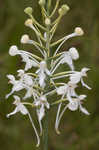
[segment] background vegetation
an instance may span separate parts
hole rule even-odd
[[[76,26],[81,26],[84,30],[86,34],[82,37],[78,37],[73,39],[69,41],[62,47],[61,51],[67,50],[71,46],[75,46],[79,51],[80,55],[80,59],[76,63],[78,70],[84,66],[92,68],[88,75],[88,79],[86,82],[92,87],[92,91],[88,91],[85,89],[80,89],[81,93],[84,93],[88,95],[87,100],[85,104],[91,114],[90,116],[86,116],[81,113],[75,112],[66,111],[66,112],[62,120],[61,127],[60,125],[61,135],[57,136],[54,130],[54,126],[56,111],[56,107],[51,110],[49,118],[49,150],[99,150],[99,101],[98,97],[99,85],[99,0],[64,0],[60,1],[69,5],[71,9],[68,13],[62,20],[61,24],[59,26],[57,34],[55,36],[55,40],[67,34],[72,32]],[[27,17],[23,12],[24,8],[28,6],[32,6],[34,10],[34,15],[37,19],[41,21],[40,10],[38,4],[38,0],[0,0],[0,150],[35,150],[35,137],[31,137],[34,135],[34,132],[29,121],[27,117],[25,117],[20,114],[15,115],[9,119],[6,118],[6,114],[12,110],[13,110],[12,101],[12,97],[5,101],[5,95],[10,91],[10,85],[8,85],[6,77],[7,74],[11,73],[15,74],[17,69],[22,67],[20,57],[13,57],[9,56],[8,52],[9,46],[15,44],[21,47],[26,49],[30,47],[20,45],[20,39],[21,35],[25,33],[29,33],[34,39],[33,32],[24,26],[24,22]],[[34,115],[33,116],[36,122]],[[53,0],[54,4],[55,0]]]

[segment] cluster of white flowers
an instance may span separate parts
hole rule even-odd
[[[11,74],[7,75],[7,77],[12,85],[12,89],[10,93],[6,95],[6,99],[10,96],[15,93],[15,95],[13,96],[15,100],[13,104],[17,106],[16,107],[14,111],[7,115],[7,117],[8,117],[17,113],[17,112],[21,112],[24,115],[28,115],[33,127],[37,137],[38,143],[39,146],[40,142],[39,136],[32,119],[30,114],[25,105],[29,105],[36,110],[37,116],[39,122],[41,133],[42,135],[42,120],[45,115],[46,115],[46,111],[52,107],[52,104],[50,100],[52,94],[57,94],[59,98],[60,95],[60,100],[57,99],[57,96],[53,103],[54,104],[59,104],[57,113],[56,117],[55,128],[57,133],[59,133],[58,127],[61,119],[64,113],[67,108],[72,111],[76,111],[78,108],[82,112],[87,115],[89,115],[89,113],[82,105],[82,103],[86,97],[86,95],[79,95],[76,93],[76,89],[81,81],[81,85],[86,88],[91,89],[89,86],[84,83],[83,78],[87,76],[87,72],[90,68],[82,68],[81,71],[76,71],[74,65],[73,61],[79,59],[79,54],[76,48],[72,47],[67,51],[59,53],[58,52],[63,44],[64,44],[64,42],[73,37],[80,36],[82,36],[84,32],[83,31],[80,27],[76,27],[73,33],[64,37],[58,41],[53,43],[51,43],[52,38],[54,34],[54,32],[58,23],[58,19],[57,19],[52,28],[51,33],[48,34],[45,27],[39,24],[34,18],[31,14],[32,14],[32,9],[30,8],[26,8],[25,11],[31,18],[26,21],[25,24],[26,26],[31,28],[35,33],[38,39],[38,42],[31,40],[27,34],[23,35],[20,41],[21,41],[22,44],[32,44],[40,53],[41,57],[32,53],[22,50],[18,49],[18,47],[14,45],[15,46],[11,46],[9,50],[9,54],[12,56],[20,55],[25,65],[24,69],[20,69],[17,71],[18,75],[17,74],[17,79],[12,75]],[[68,71],[64,70],[64,72],[60,72],[59,67],[59,66],[63,64],[66,64],[71,69]],[[22,99],[18,96],[17,97],[15,92],[18,92],[22,90],[23,90],[27,91]],[[61,15],[64,14],[68,7],[64,5],[59,10],[59,16],[63,16]],[[50,17],[49,18],[45,16],[45,24],[46,26],[50,26],[51,22]],[[54,45],[58,45],[53,55],[50,55],[50,50]],[[60,81],[61,78],[66,78],[66,82],[62,83]],[[31,97],[33,100],[33,102],[25,102]],[[44,32],[43,34],[39,31],[38,27],[45,31]],[[63,109],[61,107],[64,102],[66,104],[65,105]],[[43,7],[43,11],[46,11],[42,5],[40,6]],[[34,72],[32,72],[32,68],[34,68]],[[29,72],[27,71],[30,70]]]

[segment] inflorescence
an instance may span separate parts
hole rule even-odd
[[[52,17],[53,17],[59,5],[59,0],[57,0],[55,7],[50,15],[45,5],[45,0],[40,0],[39,3],[41,10],[43,18],[43,26],[35,19],[33,15],[33,11],[31,7],[26,8],[24,11],[30,18],[25,21],[25,25],[33,30],[37,38],[37,41],[30,39],[29,35],[26,34],[22,36],[20,42],[23,44],[30,44],[34,46],[38,51],[40,55],[36,55],[33,53],[19,49],[16,45],[11,46],[9,50],[9,55],[14,56],[19,55],[22,59],[25,65],[24,69],[17,70],[17,78],[13,75],[9,74],[7,77],[12,85],[12,89],[10,93],[6,95],[6,99],[7,98],[12,95],[13,95],[14,100],[13,104],[15,105],[15,110],[6,116],[9,117],[19,112],[24,115],[28,115],[31,123],[35,132],[37,139],[37,147],[40,143],[40,140],[38,132],[35,126],[32,118],[26,106],[31,106],[32,109],[36,110],[38,120],[40,127],[40,135],[42,135],[43,128],[42,125],[42,120],[48,110],[54,106],[52,105],[58,105],[58,109],[56,117],[55,129],[58,134],[60,133],[58,128],[61,119],[66,109],[73,111],[79,110],[85,114],[89,116],[89,112],[84,108],[82,104],[87,96],[85,95],[78,95],[76,91],[79,83],[84,87],[90,90],[90,87],[84,83],[83,78],[87,76],[87,71],[90,69],[85,67],[80,70],[82,71],[76,71],[74,65],[73,61],[79,60],[79,53],[75,47],[71,47],[68,51],[60,52],[59,51],[64,43],[71,38],[84,35],[84,31],[79,27],[76,27],[72,33],[54,42],[52,40],[58,26],[60,22],[62,17],[69,11],[69,7],[65,4],[61,6],[58,10],[58,16],[56,20],[52,22]],[[64,65],[62,64],[68,65],[69,71],[64,68],[64,71],[60,73],[59,66]],[[21,90],[25,90],[25,94],[22,98],[13,93],[21,91]],[[56,94],[57,95],[55,100],[52,103],[51,96]],[[53,47],[57,47],[55,51],[53,51]],[[33,102],[29,101],[29,98],[32,98]],[[64,82],[63,82],[59,79],[64,79]],[[35,71],[32,71],[32,68],[34,68]],[[56,99],[59,97],[61,99]],[[28,100],[28,102],[25,101]]]

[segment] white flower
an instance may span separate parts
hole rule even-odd
[[[33,79],[34,78],[26,74],[24,74],[23,79],[24,84],[28,86],[33,86],[34,84]]]
[[[72,97],[78,97],[75,91],[75,88],[77,88],[77,85],[72,83],[69,81],[68,83],[63,86],[60,86],[59,89],[58,87],[56,91],[58,95],[62,95],[67,97],[69,100],[70,102],[72,99]]]
[[[63,86],[60,86],[60,87],[56,89],[56,91],[58,95],[62,95],[61,99],[63,99],[65,96],[67,101],[68,100],[70,103],[68,104],[72,104],[73,99],[72,101],[73,97],[77,98],[78,96],[75,91],[75,89],[77,86],[77,85],[72,83],[69,81],[68,83]],[[60,114],[62,103],[63,102],[61,102],[58,107],[57,116],[56,117],[55,128],[57,133],[59,134],[60,133],[58,129],[59,124],[62,117],[64,113],[67,108],[67,104],[65,107]]]
[[[25,84],[29,86],[32,86],[33,84],[33,77],[25,73],[24,70],[21,69],[17,71],[18,73],[18,75],[20,78],[24,83]]]
[[[42,95],[41,96],[36,99],[35,98],[34,105],[35,105],[37,109],[36,110],[39,123],[40,127],[40,133],[42,136],[42,123],[41,122],[43,118],[45,115],[45,106],[48,110],[50,107],[50,105],[47,101],[47,100],[46,96]]]
[[[79,56],[77,49],[73,47],[74,48],[70,48],[69,51],[63,53],[61,57],[60,63],[62,64],[67,63],[72,70],[74,70],[74,68],[73,61],[71,60],[76,60],[80,57]]]
[[[77,60],[79,58],[79,54],[76,48],[73,47],[68,50],[70,51],[63,52],[61,56],[55,61],[55,63],[58,62],[54,69],[53,69],[52,73],[54,73],[57,68],[58,68],[60,64],[64,64],[64,63],[68,64],[72,71],[73,70],[74,70],[73,60]]]
[[[26,89],[27,91],[28,92],[30,91],[28,91],[31,87],[33,87],[34,83],[33,81],[33,77],[30,76],[25,73],[24,70],[21,69],[17,71],[18,73],[18,77],[20,77],[20,79],[19,80],[15,80],[15,77],[12,75],[7,75],[8,79],[10,80],[9,83],[11,83],[13,85],[12,89],[10,93],[6,95],[6,99],[7,98],[15,92],[17,92],[23,89]],[[26,95],[25,97],[27,97]]]
[[[29,57],[27,55],[23,54],[20,56],[22,57],[22,61],[26,63],[25,68],[24,70],[27,71],[27,70],[32,68],[33,67],[37,67],[38,66],[37,62],[36,62],[33,60],[29,59]]]
[[[24,86],[24,90],[25,88],[27,92],[26,93],[23,99],[29,98],[29,97],[33,96],[33,94],[34,88],[33,90],[34,82],[34,78],[24,72],[25,71],[21,69],[17,71],[18,73],[19,78],[20,76],[20,80],[23,84]]]
[[[61,57],[60,64],[62,64],[67,63],[71,69],[72,70],[74,70],[74,67],[71,55],[70,56],[69,50],[68,52],[64,52]]]
[[[13,96],[15,100],[13,103],[15,106],[16,104],[16,106],[15,110],[7,115],[7,117],[11,117],[9,116],[16,114],[18,112],[22,113],[24,115],[28,114],[28,110],[27,109],[20,101],[20,97],[16,96]]]
[[[61,112],[60,114],[60,111],[62,103],[59,104],[57,115],[56,119],[55,128],[57,133],[59,134],[60,133],[58,129],[60,122],[61,119],[63,115],[67,108],[71,110],[71,111],[75,111],[79,108],[81,112],[82,112],[87,115],[89,115],[89,112],[82,106],[82,102],[86,97],[86,95],[81,95],[75,98],[72,98],[71,102],[68,98],[69,103],[65,106]]]
[[[81,80],[82,85],[87,88],[90,89],[91,89],[89,86],[84,83],[83,78],[84,77],[88,76],[87,75],[86,72],[91,69],[87,68],[84,68],[80,71],[82,72],[75,72],[70,75],[70,79],[71,83],[76,84],[80,82]]]
[[[25,71],[27,71],[28,69],[31,69],[32,67],[38,67],[39,62],[36,59],[32,57],[32,54],[28,52],[26,52],[22,50],[18,50],[18,47],[14,45],[14,46],[11,46],[9,50],[9,53],[11,56],[20,55],[22,57],[22,61],[25,62],[27,64],[25,65]],[[25,37],[22,38],[23,41],[23,38],[26,38],[26,34]],[[28,38],[28,37],[27,37]],[[25,39],[26,40],[26,39]],[[26,42],[26,41],[25,41]]]
[[[24,89],[23,83],[19,80],[15,80],[15,77],[12,75],[7,75],[7,78],[10,79],[9,84],[10,82],[13,86],[12,89],[10,93],[6,95],[6,99],[7,98],[15,92],[19,91],[23,89]]]
[[[86,95],[81,95],[77,98],[72,98],[72,101],[70,102],[69,103],[67,106],[71,111],[74,111],[78,109],[79,107],[80,111],[82,111],[84,114],[89,115],[89,112],[83,107],[82,107],[81,103],[82,105],[82,99],[83,101],[86,97]]]
[[[44,88],[46,84],[45,83],[46,75],[48,75],[49,77],[50,73],[50,72],[47,68],[46,62],[45,61],[41,61],[40,64],[40,69],[39,69],[35,72],[38,74],[39,78],[39,83],[42,88]]]
[[[26,99],[31,97],[32,96],[33,96],[34,91],[32,87],[27,87],[26,91],[27,89],[27,91],[23,99],[25,100]]]
[[[37,130],[36,129],[30,114],[28,110],[27,109],[20,100],[20,97],[19,97],[15,95],[13,96],[15,100],[13,103],[15,106],[16,104],[16,107],[13,112],[12,112],[8,114],[7,115],[8,118],[13,115],[14,115],[19,112],[24,115],[28,115],[29,118],[31,123],[36,135],[37,139],[37,147],[38,145],[39,147],[40,141]]]
[[[24,97],[23,98],[24,100],[28,98],[33,97],[34,99],[34,100],[39,97],[38,94],[39,93],[35,88],[34,90],[33,86],[28,87],[30,86],[28,86],[24,89],[26,89],[26,93]]]
[[[42,96],[38,98],[40,99],[36,99],[38,100],[34,102],[34,105],[37,106],[37,113],[39,121],[41,121],[43,118],[45,114],[45,106],[48,110],[50,107],[50,106],[48,102],[47,103],[47,99],[46,96],[42,95]]]

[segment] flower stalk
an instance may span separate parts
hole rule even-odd
[[[46,113],[46,116],[43,121],[43,150],[48,150],[48,110]],[[46,38],[46,47],[48,54],[47,52],[47,56],[46,61],[50,56],[50,23],[47,24],[47,22],[45,22],[46,24],[46,29],[47,33]],[[49,13],[51,4],[51,0],[46,0],[45,6],[46,5],[47,6],[46,9],[48,10],[46,10],[48,17],[49,20]],[[46,84],[46,91],[48,91],[49,87],[50,86]]]
[[[42,149],[44,150],[48,150],[48,112],[46,112],[46,116],[43,121],[43,128],[42,141]]]

